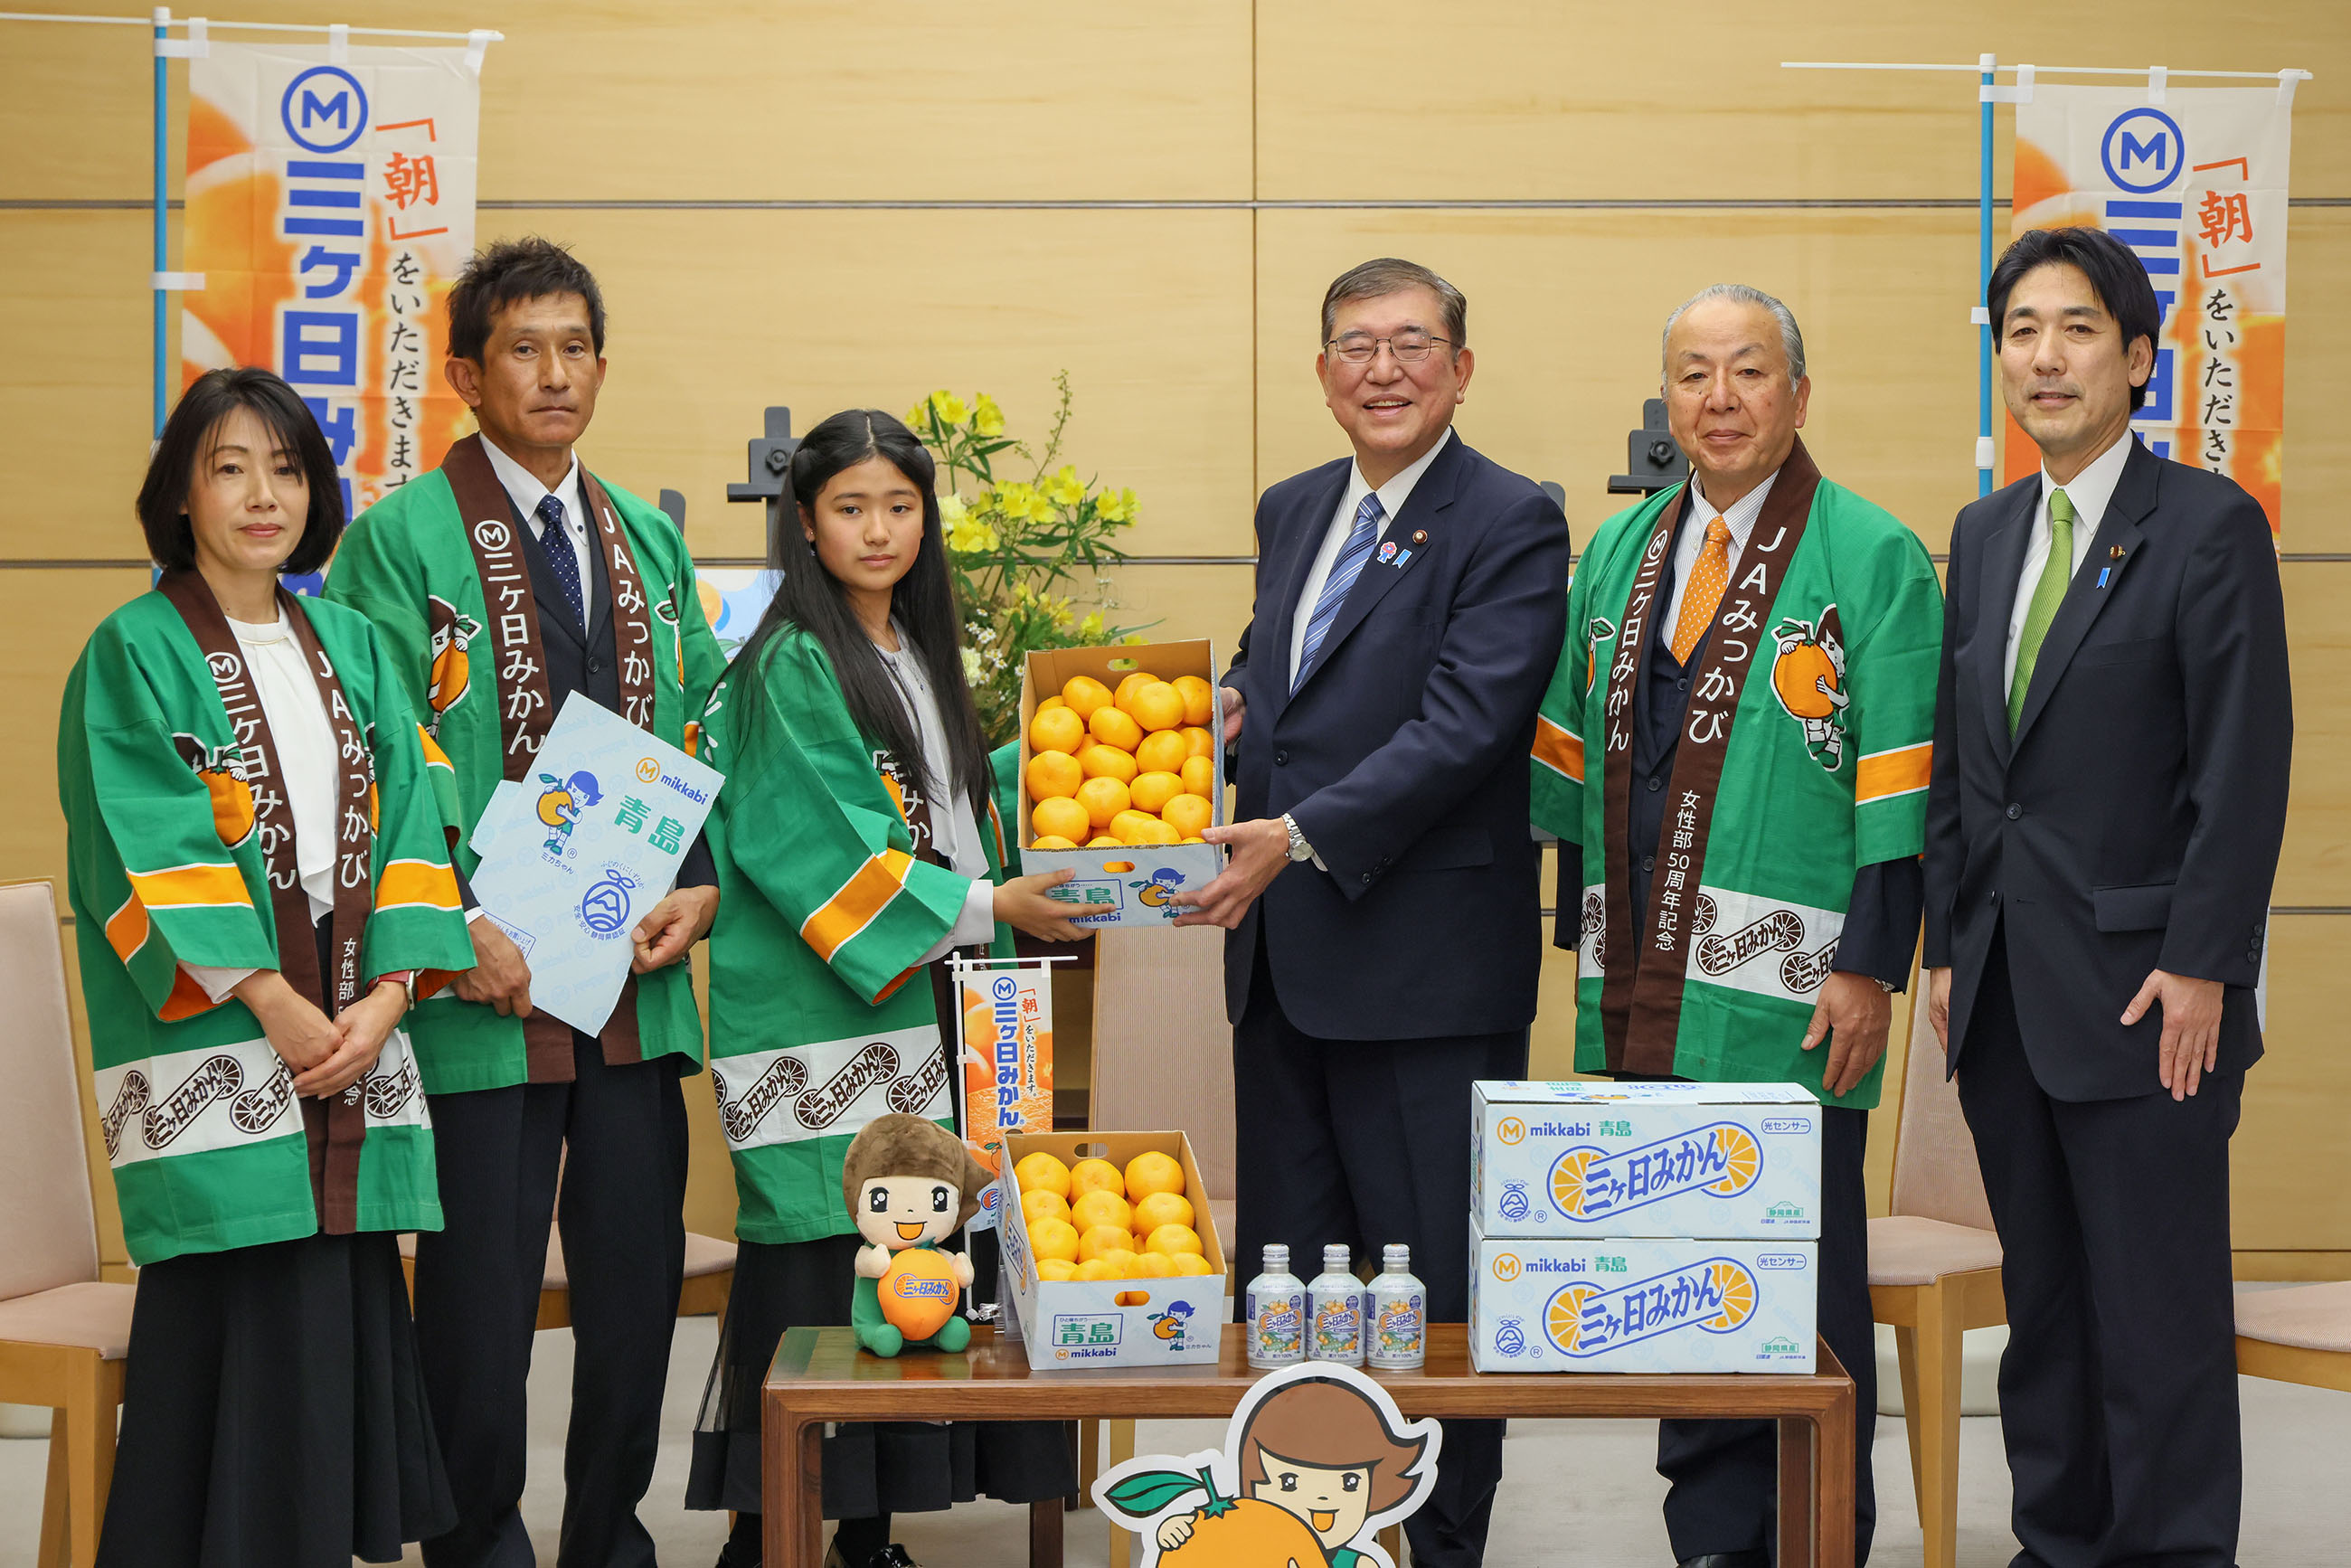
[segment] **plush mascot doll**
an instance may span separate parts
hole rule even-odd
[[[948,1352],[960,1352],[970,1341],[969,1322],[956,1312],[961,1290],[973,1282],[973,1266],[963,1253],[939,1251],[936,1245],[963,1226],[979,1209],[981,1190],[991,1178],[956,1134],[935,1123],[911,1114],[889,1113],[874,1119],[855,1136],[843,1160],[843,1193],[851,1215],[868,1245],[857,1252],[852,1322],[860,1344],[880,1356],[893,1357],[908,1343],[925,1344]]]

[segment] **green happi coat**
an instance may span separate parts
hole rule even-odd
[[[848,711],[830,659],[813,636],[788,625],[768,640],[752,674],[738,662],[714,693],[704,723],[704,758],[728,776],[707,828],[722,893],[710,943],[713,1082],[737,1175],[739,1237],[762,1243],[799,1242],[853,1230],[842,1201],[842,1160],[857,1130],[890,1110],[929,1116],[952,1129],[955,1120],[932,986],[918,962],[956,924],[969,880],[914,856],[896,794]],[[1002,880],[1003,841],[992,811],[978,823],[992,880]],[[991,951],[1011,955],[1011,932],[998,923]],[[939,799],[932,810],[969,810],[968,802]]]
[[[507,775],[499,684],[484,587],[450,481],[439,469],[397,488],[354,520],[340,543],[328,580],[326,597],[359,610],[373,622],[407,694],[452,768],[457,864],[469,875],[480,862],[468,841],[495,789]],[[618,486],[605,484],[653,613],[653,735],[692,753],[695,719],[725,662],[708,627],[684,539],[664,513]],[[523,1022],[447,992],[415,1009],[410,1025],[430,1093],[468,1092],[523,1083],[529,1073]],[[643,1059],[676,1052],[700,1066],[703,1037],[688,965],[681,963],[634,977],[635,1023]]]
[[[279,940],[239,743],[193,632],[162,592],[147,591],[102,622],[68,677],[57,758],[60,800],[68,827],[68,892],[90,1032],[97,1103],[131,1260],[136,1264],[311,1236],[319,1228],[302,1113],[291,1095],[291,1079],[252,1012],[234,997],[215,1005],[180,966],[279,969]],[[350,611],[308,601],[305,609],[373,759],[377,808],[360,976],[463,967],[473,961],[416,722],[398,678],[365,620]],[[362,1087],[366,1119],[357,1173],[356,1228],[364,1230],[437,1229],[441,1224],[432,1135],[402,1032],[395,1031]],[[285,939],[311,943],[307,928]]]
[[[1576,1070],[1671,1074],[1699,1081],[1821,1082],[1824,1053],[1800,1046],[1834,956],[1858,867],[1921,852],[1942,621],[1940,589],[1923,543],[1891,514],[1820,477],[1800,443],[1775,481],[1695,665],[1643,931],[1632,931],[1626,845],[1634,680],[1645,678],[1667,605],[1646,596],[1688,486],[1679,485],[1604,523],[1578,566],[1570,593],[1568,643],[1540,713],[1533,758],[1532,814],[1537,826],[1583,849],[1585,888],[1559,890],[1560,919],[1580,920]],[[1878,1103],[1882,1064],[1834,1103],[1867,1108]]]

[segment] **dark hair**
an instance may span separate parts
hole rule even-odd
[[[987,747],[962,667],[959,620],[946,559],[933,456],[904,423],[880,410],[846,411],[821,421],[803,438],[787,470],[787,494],[799,510],[811,514],[825,486],[839,474],[878,455],[896,467],[924,497],[923,534],[915,560],[893,589],[891,614],[904,630],[934,693],[946,733],[951,779],[930,779],[910,705],[793,515],[774,530],[769,564],[780,579],[774,599],[727,668],[730,683],[738,670],[755,674],[773,635],[787,625],[797,625],[815,638],[831,660],[850,714],[864,737],[923,780],[935,800],[949,793],[968,798],[975,812],[984,812],[994,788]]]
[[[2043,265],[2064,264],[2084,273],[2100,304],[2117,323],[2126,357],[2133,341],[2146,337],[2153,352],[2162,316],[2150,278],[2141,260],[2119,240],[2100,228],[2073,226],[2030,230],[2009,246],[1991,272],[1985,298],[1996,338],[2003,334],[2005,313],[2012,289],[2024,275]],[[2131,390],[2131,406],[2135,411],[2144,405],[2148,391],[2144,383]]]
[[[279,570],[297,575],[320,570],[331,554],[346,520],[342,485],[331,451],[311,412],[289,385],[266,369],[246,367],[208,371],[189,386],[165,423],[139,493],[137,510],[151,559],[165,572],[193,570],[197,561],[186,504],[199,468],[211,458],[222,423],[238,409],[249,410],[303,468],[308,489],[308,508],[301,537]]]
[[[1362,263],[1342,274],[1327,289],[1322,307],[1322,342],[1327,344],[1332,338],[1337,307],[1349,300],[1383,297],[1414,287],[1426,287],[1437,295],[1441,303],[1446,334],[1456,355],[1466,346],[1467,297],[1447,280],[1424,266],[1400,258],[1384,257]]]
[[[496,315],[502,308],[521,301],[563,295],[579,295],[587,305],[592,345],[599,357],[603,352],[606,318],[600,289],[591,272],[564,247],[540,236],[496,242],[471,257],[450,291],[447,301],[449,357],[480,361],[492,332]]]

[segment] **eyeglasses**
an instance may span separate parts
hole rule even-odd
[[[1426,360],[1435,344],[1449,344],[1450,340],[1415,331],[1378,339],[1363,333],[1348,333],[1325,344],[1324,348],[1350,365],[1366,365],[1374,360],[1381,344],[1384,343],[1395,359],[1401,363],[1416,363]]]

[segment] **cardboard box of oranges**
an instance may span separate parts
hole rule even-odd
[[[1005,1291],[1014,1309],[1005,1319],[1005,1335],[1024,1343],[1032,1369],[1217,1363],[1227,1312],[1227,1263],[1191,1147],[1182,1132],[1088,1132],[1007,1135],[997,1195]]]
[[[1182,912],[1172,895],[1197,890],[1223,869],[1224,851],[1201,840],[1202,829],[1225,822],[1221,699],[1210,643],[1198,640],[1031,652],[1025,662],[1021,706],[1021,789],[1017,833],[1025,872],[1073,871],[1056,894],[1085,907],[1071,919],[1088,927],[1167,925]]]

